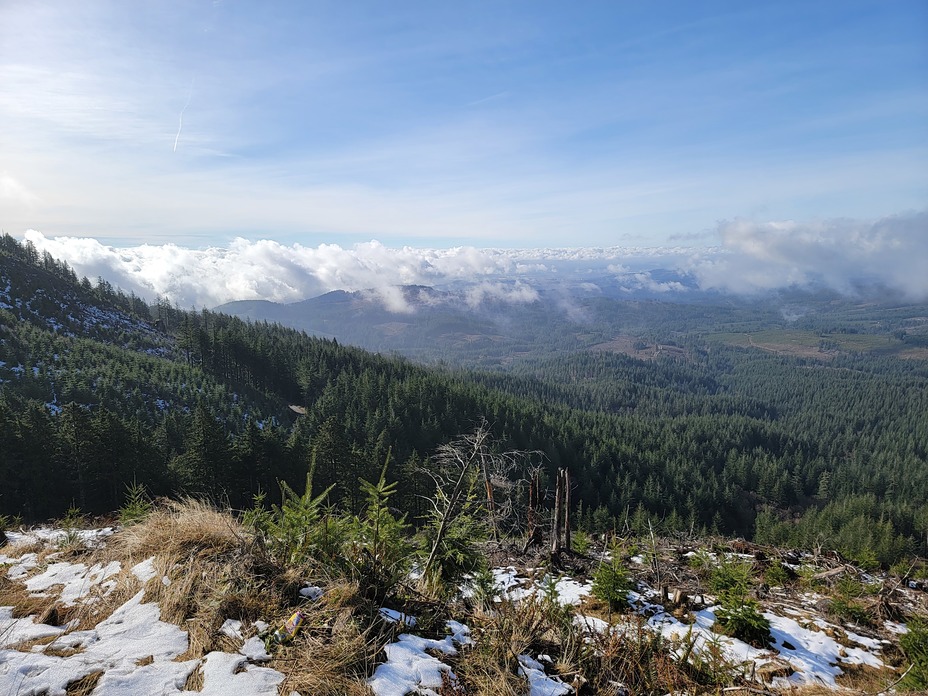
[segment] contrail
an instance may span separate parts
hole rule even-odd
[[[183,115],[190,103],[192,95],[193,81],[192,79],[190,88],[188,91],[188,96],[185,104],[179,116],[179,123],[178,130],[176,135],[172,152],[176,152],[178,142],[182,129],[183,119]]]

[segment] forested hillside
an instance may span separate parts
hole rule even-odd
[[[414,521],[422,511],[420,466],[437,447],[486,420],[500,448],[532,451],[548,477],[560,466],[572,472],[576,523],[593,532],[621,524],[644,529],[650,521],[668,532],[717,531],[771,541],[838,548],[861,561],[888,563],[928,548],[928,363],[891,354],[834,350],[826,344],[820,357],[733,344],[706,330],[678,335],[678,350],[653,353],[646,361],[608,350],[573,350],[512,359],[506,371],[482,372],[416,365],[403,358],[382,356],[275,325],[248,322],[214,312],[185,312],[162,302],[150,306],[107,285],[78,280],[69,268],[4,236],[0,248],[0,513],[34,519],[58,515],[74,505],[91,514],[110,511],[122,504],[128,485],[143,484],[151,494],[204,494],[241,510],[259,490],[279,497],[278,479],[300,488],[313,461],[318,487],[335,484],[330,501],[351,508],[357,505],[358,477],[375,479],[390,451],[389,478],[400,482],[397,503]],[[663,310],[683,317],[685,307]],[[698,325],[699,308],[688,321]]]

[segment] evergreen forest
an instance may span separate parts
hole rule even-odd
[[[539,469],[543,489],[550,489],[558,468],[569,470],[573,488],[571,519],[590,534],[620,528],[678,534],[718,533],[783,545],[834,549],[867,566],[888,565],[912,554],[928,555],[928,307],[896,301],[864,304],[845,299],[828,317],[781,326],[767,309],[751,314],[747,300],[733,310],[652,302],[655,321],[638,331],[631,349],[613,350],[602,340],[617,335],[603,322],[570,344],[564,324],[546,333],[557,336],[558,345],[500,359],[419,363],[395,353],[379,354],[265,321],[249,321],[212,310],[187,311],[162,300],[150,304],[99,279],[79,278],[67,265],[7,236],[0,237],[0,515],[36,522],[74,509],[102,515],[120,507],[133,487],[143,486],[150,495],[205,497],[238,511],[250,508],[257,493],[280,503],[282,483],[299,490],[312,469],[315,490],[329,490],[328,503],[350,512],[360,510],[361,480],[377,481],[384,463],[397,492],[392,501],[413,525],[425,515],[423,469],[437,448],[485,423],[500,451],[519,450]],[[802,331],[817,338],[810,350],[774,350],[758,344],[776,342],[768,334]],[[522,497],[527,472],[512,471],[512,497]],[[649,304],[637,302],[623,310],[647,316]],[[607,317],[606,300],[597,297],[589,308]]]

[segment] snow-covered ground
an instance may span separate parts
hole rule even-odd
[[[790,677],[773,677],[771,685],[783,687],[800,684],[816,684],[836,687],[836,677],[842,673],[842,667],[864,665],[878,669],[885,667],[881,654],[889,641],[866,637],[828,622],[810,611],[783,609],[783,615],[768,611],[762,612],[770,623],[773,642],[769,649],[759,649],[739,640],[712,631],[718,606],[712,606],[695,613],[689,623],[677,619],[656,602],[658,592],[643,586],[628,595],[629,605],[646,618],[645,627],[679,643],[681,648],[692,641],[694,656],[710,651],[748,675],[768,664],[792,668]],[[550,596],[553,586],[558,603],[580,607],[574,622],[591,633],[631,630],[628,618],[621,617],[612,625],[600,617],[584,614],[582,606],[592,592],[592,583],[578,581],[569,577],[544,575],[539,579],[531,568],[522,574],[513,566],[492,569],[498,598],[514,601]],[[899,633],[905,630],[904,625],[887,622],[887,631]]]
[[[111,528],[77,531],[43,528],[24,533],[7,532],[11,544],[0,558],[0,576],[21,585],[25,595],[75,611],[51,612],[52,622],[62,613],[64,624],[42,623],[37,615],[14,617],[14,607],[0,606],[0,692],[25,696],[63,696],[69,684],[96,675],[93,696],[196,693],[221,696],[276,696],[286,675],[262,665],[272,660],[258,634],[269,627],[261,621],[244,627],[241,621],[228,619],[218,631],[239,646],[236,652],[211,652],[201,658],[184,659],[191,643],[184,628],[162,621],[159,605],[145,600],[146,590],[171,582],[159,572],[154,557],[130,563],[77,561],[54,548],[63,543],[99,549],[115,531]],[[611,623],[593,610],[592,583],[535,569],[519,570],[512,566],[492,570],[496,602],[552,601],[577,608],[574,623],[591,636],[645,629],[659,634],[675,645],[678,655],[712,657],[745,674],[762,674],[765,666],[775,667],[767,683],[778,688],[811,683],[837,688],[836,678],[849,666],[885,667],[883,654],[890,641],[884,638],[906,632],[903,624],[887,622],[883,639],[827,622],[813,608],[820,596],[802,596],[800,604],[768,606],[763,615],[770,621],[772,645],[764,650],[712,631],[718,607],[711,606],[687,615],[671,615],[659,602],[659,593],[643,585],[628,594],[629,604],[639,617],[620,615]],[[376,696],[434,695],[443,684],[457,681],[448,659],[473,642],[469,627],[456,621],[447,621],[445,637],[431,638],[416,635],[417,617],[385,606],[378,612],[383,621],[396,624],[399,636],[384,649],[386,657],[367,682]],[[517,655],[528,696],[563,696],[573,689],[550,672],[547,655]],[[91,628],[66,618],[105,600],[113,603],[108,615]],[[308,583],[299,593],[308,601],[320,600],[325,589]],[[186,691],[187,683],[196,672],[201,691]]]
[[[198,694],[214,696],[277,696],[284,674],[258,664],[271,659],[259,638],[244,639],[238,626],[241,647],[237,653],[211,652],[201,659],[176,660],[189,649],[188,633],[175,625],[161,621],[159,605],[144,601],[146,583],[161,581],[150,558],[124,571],[118,561],[90,565],[54,559],[61,554],[49,554],[40,562],[38,553],[31,552],[13,556],[0,555],[0,570],[8,579],[21,582],[30,596],[52,600],[64,607],[99,601],[115,589],[118,581],[136,583],[137,592],[91,629],[75,630],[74,622],[59,626],[39,623],[35,615],[13,619],[13,607],[0,607],[0,693],[21,696],[64,696],[68,685],[91,675],[99,675],[93,692],[94,696],[136,696],[140,694]],[[39,529],[26,534],[7,533],[13,543],[37,541],[53,544],[69,535],[62,530]],[[95,547],[114,532],[110,529],[83,531],[78,536],[85,545]],[[198,669],[202,675],[202,689],[196,692],[184,690],[188,679]]]

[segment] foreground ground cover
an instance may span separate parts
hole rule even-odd
[[[371,694],[463,694],[716,693],[722,689],[772,693],[831,690],[866,693],[904,688],[918,657],[903,647],[909,627],[928,615],[928,597],[921,580],[865,571],[838,558],[721,542],[699,544],[652,540],[646,544],[624,540],[582,553],[566,552],[556,559],[520,554],[503,542],[486,546],[491,568],[470,576],[458,592],[440,598],[422,593],[412,578],[387,595],[366,596],[357,583],[313,565],[275,566],[261,552],[258,539],[228,514],[194,502],[161,506],[139,524],[81,529],[48,528],[7,532],[7,544],[0,549],[0,692],[28,696],[132,694]],[[732,598],[731,577],[744,581],[742,606],[755,606],[769,633],[759,645],[719,631],[719,622]],[[298,609],[306,619],[293,641],[276,644],[270,633]],[[625,582],[612,585],[613,595],[604,592],[604,569],[620,568]]]

